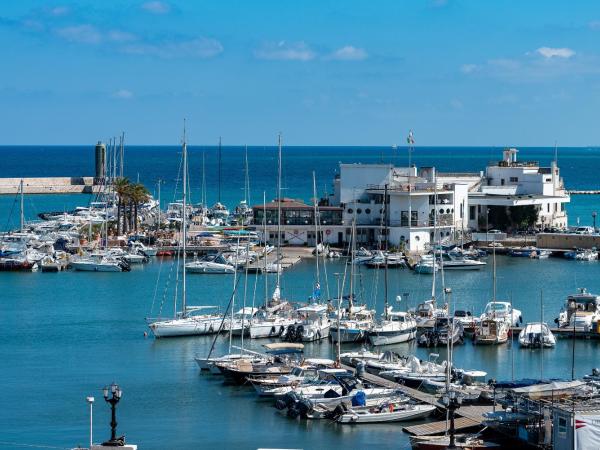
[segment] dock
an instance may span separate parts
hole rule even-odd
[[[279,264],[283,271],[291,267],[300,262],[301,258],[298,254],[291,254],[282,249],[281,253],[281,257],[279,260]],[[260,255],[254,262],[250,263],[247,267],[249,273],[263,273],[265,266],[265,260],[264,256]],[[278,256],[276,251],[273,251],[266,256],[266,265],[275,265],[278,260]]]
[[[445,410],[445,406],[441,402],[441,397],[420,391],[381,377],[365,372],[361,378],[375,385],[398,390],[411,398],[420,402],[435,406],[441,410]],[[457,430],[461,429],[476,428],[482,426],[484,419],[484,414],[494,410],[494,405],[464,405],[455,412],[458,417],[455,421],[455,426]],[[402,431],[415,435],[423,435],[438,434],[446,432],[446,421],[440,421],[423,424],[404,427]],[[342,364],[342,368],[352,371],[354,368],[350,366]]]

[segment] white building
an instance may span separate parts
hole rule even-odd
[[[487,216],[489,207],[508,207],[532,206],[536,208],[538,216],[535,226],[539,228],[551,227],[562,228],[567,228],[567,214],[564,205],[569,202],[570,198],[561,178],[558,166],[554,160],[550,167],[541,167],[538,162],[517,162],[518,149],[508,148],[503,151],[503,159],[488,166],[486,172],[479,185],[469,193],[469,227],[473,229],[480,229]]]

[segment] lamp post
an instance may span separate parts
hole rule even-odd
[[[124,437],[116,438],[116,429],[117,425],[116,416],[116,406],[120,400],[122,396],[122,392],[119,386],[113,382],[110,386],[105,386],[103,389],[103,395],[106,402],[110,404],[111,408],[111,420],[110,424],[111,428],[111,436],[110,440],[103,443],[102,445],[107,446],[124,446]],[[111,395],[109,398],[109,392]]]
[[[442,402],[447,409],[449,413],[450,421],[450,427],[448,431],[449,435],[449,444],[448,449],[456,449],[455,436],[455,411],[461,407],[462,401],[462,397],[455,392],[451,390],[446,392],[442,398]]]
[[[594,233],[596,232],[596,222],[597,212],[595,211],[592,212],[593,225]]]
[[[90,450],[91,450],[93,443],[93,404],[95,400],[93,396],[88,396],[87,398],[86,396],[86,400],[89,404],[90,408],[90,428],[89,441],[90,445],[89,446]]]

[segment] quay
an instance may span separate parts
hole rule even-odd
[[[0,195],[15,195],[19,193],[21,182],[23,183],[23,194],[51,194],[96,193],[102,191],[102,183],[97,183],[95,177],[39,177],[37,178],[0,178]]]
[[[567,192],[571,195],[600,195],[600,190],[571,190]]]

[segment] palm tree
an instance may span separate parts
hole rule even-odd
[[[132,227],[137,233],[138,225],[138,208],[140,204],[147,202],[150,196],[149,192],[145,186],[139,182],[135,184],[131,185],[131,189],[130,196],[132,202],[133,210],[132,218],[133,222]]]
[[[117,178],[114,182],[114,189],[118,197],[117,225],[117,235],[121,235],[121,217],[129,191],[130,183],[127,178],[121,177],[123,178]],[[125,219],[122,221],[125,222]]]

